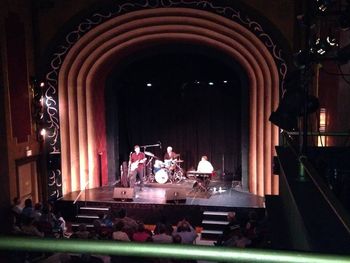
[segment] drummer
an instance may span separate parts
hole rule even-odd
[[[173,153],[173,148],[170,146],[168,146],[167,149],[167,151],[164,156],[164,162],[166,165],[166,166],[170,164],[171,164],[172,161],[180,155],[178,153],[177,155],[174,151]]]

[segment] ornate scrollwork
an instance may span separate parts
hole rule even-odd
[[[57,85],[58,87],[58,74],[65,57],[74,44],[87,32],[96,26],[101,24],[109,19],[128,12],[143,9],[182,7],[200,9],[215,13],[230,19],[240,24],[248,29],[258,37],[271,53],[277,64],[282,85],[287,72],[287,65],[282,55],[282,49],[276,44],[271,36],[264,29],[260,23],[252,19],[248,15],[242,14],[242,10],[237,10],[230,6],[224,6],[216,4],[211,1],[166,0],[144,0],[142,1],[130,1],[116,4],[113,9],[104,13],[100,12],[93,13],[90,17],[86,17],[69,32],[66,35],[63,42],[58,46],[56,51],[52,56],[50,63],[50,68],[46,75],[47,89],[45,93],[46,100],[46,110],[45,119],[48,125],[47,132],[48,143],[46,146],[49,153],[60,153],[60,134]]]

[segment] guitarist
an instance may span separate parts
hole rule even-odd
[[[142,192],[142,188],[144,183],[144,177],[145,165],[146,157],[144,153],[140,151],[140,147],[137,145],[134,146],[134,151],[131,155],[129,162],[129,183],[130,187],[134,187],[136,182],[137,176],[139,176],[140,182],[140,189]]]

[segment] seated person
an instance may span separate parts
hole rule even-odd
[[[202,155],[201,160],[198,164],[197,168],[197,172],[207,173],[211,173],[215,170],[214,169],[212,165],[208,160],[207,156],[203,156]]]

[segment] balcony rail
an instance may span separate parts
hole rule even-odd
[[[0,250],[7,251],[23,251],[32,252],[37,251],[46,252],[69,253],[87,253],[95,255],[114,255],[159,258],[194,259],[199,260],[204,260],[216,262],[248,262],[271,263],[275,262],[284,263],[350,263],[350,255],[334,255],[299,252],[269,250],[229,248],[224,247],[189,245],[167,244],[141,243],[123,242],[96,240],[58,239],[53,239],[5,236],[0,236]]]

